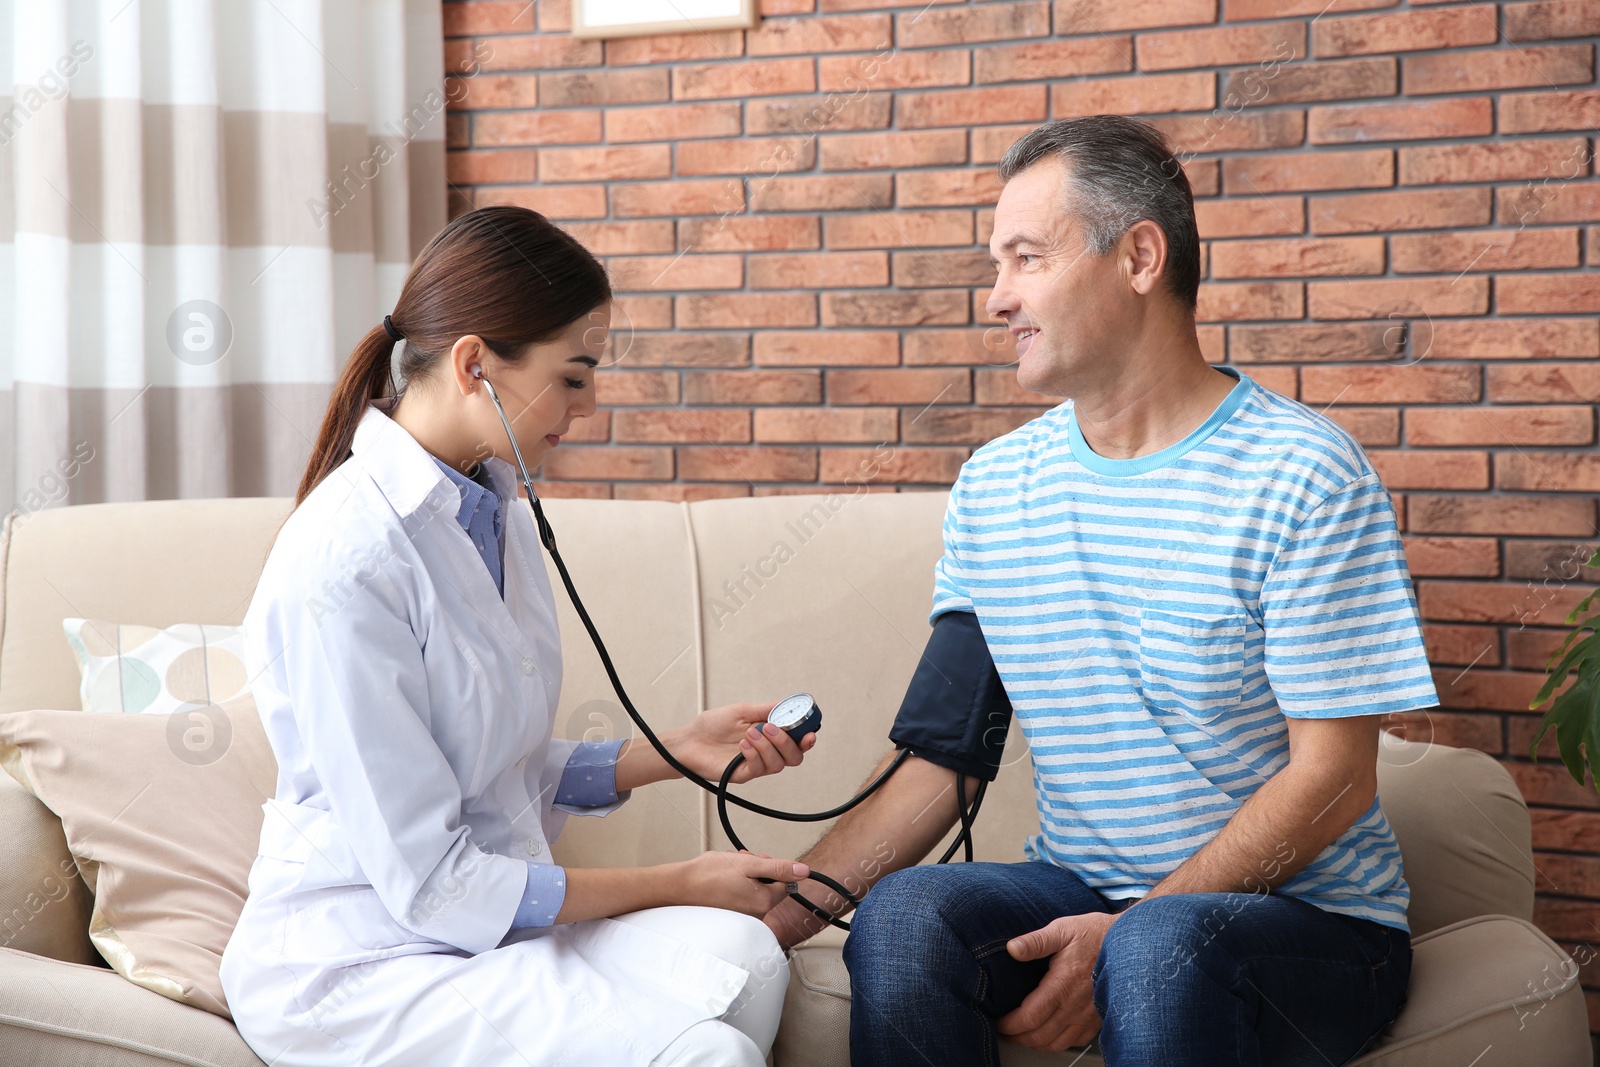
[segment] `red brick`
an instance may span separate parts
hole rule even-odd
[[[601,140],[601,113],[593,110],[554,110],[522,112],[479,112],[473,118],[472,139],[476,146],[494,146],[596,142]]]
[[[816,140],[808,137],[786,137],[758,138],[748,137],[728,140],[707,140],[682,142],[676,145],[677,174],[685,176],[718,174],[764,175],[812,169],[815,163]]]
[[[614,417],[614,439],[619,442],[654,443],[690,443],[715,442],[748,443],[751,439],[750,411],[742,410],[693,410],[678,408],[662,409],[640,409],[616,411]]]
[[[1014,341],[1002,325],[995,327],[966,329],[910,330],[904,334],[904,362],[908,365],[954,365],[1010,367],[1016,364]]]
[[[753,99],[745,103],[745,132],[750,134],[813,133],[824,131],[883,129],[889,127],[893,93],[870,93],[850,96],[832,94],[790,98]]]
[[[1535,809],[1530,812],[1533,832],[1533,847],[1540,849],[1566,849],[1588,852],[1600,851],[1600,815],[1588,812]],[[1528,746],[1512,744],[1511,753],[1518,755],[1526,753]]]
[[[893,408],[838,409],[821,407],[802,408],[758,408],[755,412],[755,439],[762,443],[861,442],[890,441],[898,439],[898,412]]]
[[[952,369],[930,368],[926,369],[843,370],[827,371],[826,378],[828,404],[836,405],[970,403],[972,399],[971,373],[963,368]]]
[[[822,398],[821,373],[813,370],[745,370],[692,372],[685,374],[683,389],[686,402],[699,405],[736,404],[788,404],[819,403]]]
[[[750,210],[765,212],[851,210],[875,210],[889,208],[893,201],[893,181],[890,175],[852,175],[843,177],[813,176],[778,178],[751,183]]]
[[[672,173],[671,149],[667,144],[630,146],[542,149],[539,153],[539,177],[542,182],[583,182],[662,178]]]
[[[1301,368],[1302,400],[1311,405],[1342,403],[1348,404],[1399,403],[1418,404],[1476,402],[1480,396],[1480,371],[1476,366],[1425,364],[1400,366],[1372,365],[1338,366],[1308,366]]]
[[[615,38],[606,40],[606,63],[611,67],[732,58],[743,55],[744,34],[737,30],[728,30]]]
[[[1414,140],[1432,138],[1460,138],[1487,135],[1494,131],[1494,115],[1491,101],[1484,97],[1432,101],[1332,106],[1311,108],[1308,129],[1312,144],[1337,144],[1394,140]]]
[[[966,285],[992,289],[996,279],[995,268],[988,262],[988,252],[981,250],[952,251],[898,251],[893,253],[893,278],[896,287],[911,288]]]
[[[1136,40],[1136,60],[1138,68],[1145,71],[1200,67],[1232,66],[1261,61],[1285,62],[1306,56],[1306,24],[1297,20],[1259,24],[1141,34]]]
[[[1419,612],[1425,619],[1450,622],[1493,623],[1516,626],[1559,625],[1586,593],[1582,587],[1539,588],[1531,583],[1433,580],[1418,583]],[[1540,502],[1537,498],[1523,497],[1513,499],[1522,508],[1536,507]],[[1478,521],[1485,517],[1480,506]],[[1466,500],[1471,498],[1456,497],[1443,499]]]
[[[885,48],[891,40],[891,20],[888,14],[858,14],[825,17],[769,18],[760,20],[757,28],[746,32],[747,52],[750,56],[812,54],[877,50]]]
[[[1224,188],[1230,195],[1257,195],[1262,193],[1388,187],[1394,184],[1394,153],[1386,148],[1343,152],[1321,152],[1230,158],[1223,161]]]
[[[1578,536],[1594,532],[1594,501],[1551,496],[1428,496],[1413,493],[1410,499],[1410,530],[1421,533],[1531,535],[1538,536]]]
[[[1040,122],[1047,116],[1048,108],[1045,85],[940,90],[928,92],[900,94],[895,104],[897,125],[902,130],[957,126],[964,127],[1002,122]],[[931,162],[954,162],[941,158]]]
[[[1460,145],[1399,148],[1399,178],[1402,185],[1470,182],[1488,182],[1543,178],[1558,173],[1558,168],[1588,150],[1585,141],[1543,139]]]
[[[594,185],[501,187],[481,186],[472,190],[474,207],[479,207],[506,204],[528,207],[556,220],[605,217],[606,213],[606,186],[598,184]]]
[[[727,293],[711,295],[683,295],[675,298],[675,316],[680,328],[731,328],[817,326],[816,297],[811,293],[788,294]]]
[[[1441,707],[1524,712],[1543,680],[1543,675],[1526,672],[1483,670],[1459,671],[1453,668],[1434,671],[1436,689],[1439,695]]]
[[[1343,238],[1310,238],[1221,241],[1213,243],[1211,254],[1211,278],[1287,277],[1381,274],[1384,268],[1384,239],[1380,237],[1347,237]]]
[[[613,495],[613,487],[610,483],[594,482],[569,482],[540,480],[536,483],[539,487],[537,493],[542,499],[559,498],[610,499]],[[527,494],[521,491],[520,496],[525,499]]]
[[[1225,18],[1231,22],[1305,15],[1322,16],[1328,14],[1396,6],[1399,0],[1225,0]]]
[[[1557,224],[1600,220],[1600,182],[1570,180],[1570,175],[1575,174],[1587,153],[1586,148],[1583,156],[1575,156],[1567,161],[1559,174],[1515,188],[1503,188],[1498,191],[1499,206],[1498,217],[1502,225]]]
[[[1016,408],[972,409],[928,407],[918,411],[908,411],[902,422],[901,433],[907,443],[947,444],[960,443],[978,445],[1004,435],[1042,413],[1042,408]]]
[[[1011,45],[992,45],[973,52],[973,82],[980,84],[1078,77],[1088,75],[1132,71],[1133,45],[1129,36],[1096,36],[1087,38],[1054,39]]]
[[[678,181],[620,184],[610,190],[613,214],[619,217],[642,216],[657,216],[710,215],[742,210],[744,206],[743,185],[733,178],[721,180]]]
[[[721,251],[741,251],[810,250],[820,247],[820,224],[817,216],[746,216],[730,215],[714,219],[686,219],[678,224],[679,241],[682,250],[702,252]]]
[[[1471,315],[1487,313],[1489,297],[1488,278],[1465,276],[1457,279],[1437,278],[1389,279],[1354,281],[1328,281],[1308,283],[1308,306],[1311,317],[1322,319],[1361,319],[1400,315],[1415,316]]]
[[[750,286],[755,289],[773,288],[777,289],[882,286],[889,284],[888,255],[883,252],[824,252],[815,253],[751,256],[749,262]]]
[[[761,482],[786,481],[816,481],[818,468],[817,449],[806,447],[759,446],[685,446],[677,449],[681,477],[686,481],[718,482],[729,481]]]
[[[457,111],[473,111],[486,109],[531,108],[540,104],[540,94],[537,79],[530,75],[501,75],[482,74],[472,77],[451,77],[446,79],[446,94],[447,106]]]
[[[679,402],[679,380],[676,372],[636,370],[606,370],[596,376],[597,401],[609,405],[650,405],[675,404]]]
[[[660,256],[612,256],[607,264],[614,288],[620,291],[641,291],[656,290],[679,291],[687,289],[737,289],[743,286],[743,257],[736,255],[664,255]]]
[[[989,406],[1052,406],[1061,403],[1064,398],[1035,392],[1020,386],[1017,381],[1015,370],[1010,368],[979,368],[974,371],[975,399],[978,404]]]
[[[664,330],[673,328],[672,296],[629,293],[617,293],[614,300],[614,321],[618,324],[612,336],[630,330]]]
[[[1483,359],[1576,358],[1600,356],[1600,324],[1592,319],[1481,320],[1433,321],[1432,353],[1438,358],[1459,359]]]
[[[1065,81],[1051,86],[1050,114],[1056,118],[1113,113],[1122,115],[1207,110],[1216,106],[1216,79],[1213,73],[1204,71],[1163,75],[1143,74],[1126,77]]]
[[[1516,669],[1548,671],[1551,665],[1551,656],[1560,655],[1570,632],[1559,629],[1530,628],[1517,630],[1508,630],[1506,635],[1507,659],[1508,665]],[[1521,747],[1526,751],[1526,743]]]
[[[1375,470],[1386,487],[1390,489],[1489,489],[1489,465],[1487,452],[1443,451],[1432,452],[1411,450],[1388,451],[1374,450],[1369,455]],[[1408,419],[1415,417],[1413,412]]]
[[[1594,439],[1594,413],[1591,407],[1565,406],[1534,407],[1533,406],[1417,409],[1406,414],[1406,435],[1408,444],[1415,446],[1504,445],[1589,445]]]
[[[1399,444],[1399,411],[1394,408],[1370,408],[1333,406],[1321,412],[1335,421],[1354,436],[1364,448]]]
[[[758,364],[771,366],[878,365],[893,365],[899,362],[899,337],[892,331],[831,331],[812,330],[800,332],[764,331],[755,336],[755,359]]]
[[[1406,92],[1411,95],[1496,90],[1589,82],[1593,79],[1593,45],[1554,46],[1466,51],[1454,50],[1427,55],[1405,57],[1403,64]]]
[[[1247,68],[1229,74],[1222,93],[1222,106],[1230,108],[1258,105],[1273,105],[1395,95],[1398,87],[1398,64],[1394,57],[1373,58],[1281,65],[1269,70]]]
[[[952,211],[887,211],[881,214],[832,214],[822,221],[822,239],[829,248],[927,248],[938,245],[971,245],[973,241],[973,212],[956,210]]]
[[[1489,366],[1486,371],[1488,399],[1495,403],[1600,403],[1600,363],[1533,363]]]
[[[617,485],[613,494],[615,499],[681,502],[746,496],[750,496],[750,487],[746,485],[718,484],[673,483],[626,483]]]
[[[1298,282],[1250,282],[1246,283],[1202,283],[1199,288],[1196,320],[1202,322],[1278,319],[1298,319],[1304,316],[1304,285]]]
[[[1380,723],[1384,734],[1396,734],[1408,741],[1417,741],[1459,748],[1472,748],[1494,755],[1502,754],[1501,719],[1498,715],[1439,711],[1416,711],[1382,716]],[[1380,761],[1386,758],[1380,753]]]
[[[575,38],[564,35],[528,35],[501,37],[489,42],[478,42],[461,68],[451,67],[451,73],[470,73],[475,65],[479,70],[500,71],[544,71],[562,68],[597,66],[604,62],[602,43],[598,40]]]
[[[1415,229],[1434,229],[1488,225],[1491,214],[1491,196],[1488,188],[1438,190],[1409,190],[1312,198],[1310,202],[1311,232],[1326,234],[1365,233]]]
[[[1600,125],[1600,90],[1578,91],[1566,91],[1507,94],[1500,98],[1500,130],[1509,133],[1576,130],[1591,131]]]
[[[854,484],[876,482],[889,484],[922,483],[952,484],[971,450],[958,448],[914,448],[901,445],[874,449],[846,448],[826,448],[821,451],[820,477],[822,481]]]
[[[1026,0],[1018,3],[988,3],[980,5],[960,5],[947,9],[924,9],[914,13],[903,13],[896,16],[895,43],[898,48],[919,48],[970,44],[981,42],[1048,37],[1051,31],[1051,16],[1049,0]]]
[[[1600,795],[1591,784],[1577,784],[1559,761],[1550,761],[1537,764],[1505,763],[1524,798],[1531,805],[1546,805],[1576,808],[1600,808]],[[1591,905],[1574,901],[1556,901],[1538,896],[1535,900],[1534,920],[1540,928],[1550,930],[1555,937],[1572,936],[1569,932],[1574,925],[1580,930],[1576,937],[1594,936],[1588,914]],[[1581,917],[1572,916],[1573,911],[1582,912]],[[1566,914],[1562,913],[1562,905],[1567,905]]]
[[[694,333],[683,331],[664,333],[639,332],[623,335],[614,330],[611,335],[612,339],[617,350],[614,360],[630,368],[676,366],[741,366],[749,364],[749,335],[730,333]]]
[[[1591,453],[1532,452],[1498,453],[1495,464],[1495,484],[1502,489],[1554,492],[1600,493],[1600,454]],[[1591,513],[1593,501],[1586,501]],[[1588,435],[1592,440],[1592,426]]]
[[[932,289],[912,292],[828,292],[821,294],[823,326],[873,326],[958,325],[968,322],[967,297],[965,291]]]
[[[1057,34],[1099,34],[1111,31],[1213,23],[1217,20],[1217,0],[1057,0],[1055,8],[1055,25]]]
[[[643,221],[569,222],[561,226],[597,255],[642,254],[671,252],[675,247],[672,222],[668,220],[641,220]]]
[[[1590,0],[1543,0],[1539,2],[1507,4],[1505,15],[1505,33],[1508,41],[1524,41],[1571,37],[1590,37],[1600,35],[1600,12]]]
[[[665,480],[673,477],[673,457],[671,448],[655,447],[628,447],[609,445],[593,446],[560,447],[546,454],[541,467],[543,477],[562,480],[575,479],[601,480],[612,479],[645,480]]]
[[[997,174],[991,170],[933,170],[923,169],[904,172],[895,176],[896,200],[901,207],[934,207],[960,205],[996,204],[1001,186]]]
[[[1300,110],[1251,112],[1218,109],[1208,114],[1153,118],[1148,121],[1167,137],[1175,152],[1181,155],[1253,149],[1297,147],[1304,141],[1305,116]]]
[[[1433,11],[1412,11],[1318,19],[1312,27],[1312,53],[1319,57],[1385,53],[1459,47],[1465,45],[1492,44],[1498,36],[1494,13],[1467,6]]]
[[[454,185],[472,185],[534,181],[536,153],[532,150],[518,149],[501,149],[480,151],[454,151],[447,153],[448,180]]]
[[[523,0],[475,0],[475,2],[449,3],[442,6],[444,36],[449,37],[525,32],[533,30],[533,6]]]
[[[1600,273],[1542,275],[1534,274],[1497,276],[1495,284],[1497,311],[1502,314],[1600,314]]]
[[[544,107],[608,106],[621,104],[665,102],[671,97],[666,69],[657,68],[636,70],[600,70],[538,75],[539,106]]]
[[[1572,228],[1511,231],[1398,235],[1391,238],[1393,270],[1398,273],[1418,272],[1520,270],[1533,268],[1574,267],[1579,265],[1579,230]]]
[[[715,103],[612,109],[605,111],[605,140],[612,142],[674,141],[697,138],[737,136],[743,130],[738,102]]]
[[[875,55],[841,56],[823,56],[816,59],[817,89],[823,92],[872,90],[877,91],[966,85],[971,83],[971,49],[960,49],[896,52],[886,58]]]
[[[1506,572],[1508,577],[1538,580],[1542,583],[1561,583],[1576,581],[1589,585],[1600,584],[1600,566],[1585,566],[1596,550],[1595,542],[1592,538],[1586,541],[1561,541],[1509,540],[1506,546]]]
[[[1195,197],[1209,197],[1218,195],[1221,189],[1221,180],[1220,161],[1213,159],[1208,160],[1180,159],[1180,163]]]
[[[1377,322],[1354,324],[1285,324],[1269,326],[1229,326],[1228,351],[1230,360],[1237,363],[1292,363],[1367,360],[1391,360],[1399,356],[1402,330],[1393,324]]]
[[[1496,627],[1429,623],[1422,626],[1423,636],[1429,663],[1461,666],[1472,665],[1486,667],[1500,666],[1498,639],[1499,631]],[[1410,559],[1412,554],[1408,541],[1408,565],[1413,577],[1423,576],[1415,560]]]
[[[1204,240],[1214,238],[1299,234],[1304,233],[1305,198],[1294,196],[1256,197],[1233,199],[1201,200],[1195,203],[1195,213],[1200,237]]]
[[[818,89],[813,60],[808,58],[767,58],[672,67],[672,99],[746,98],[751,96],[808,93]]]
[[[960,163],[966,160],[966,130],[930,130],[895,133],[839,134],[821,136],[820,167],[825,170],[865,169],[914,167],[942,163]]]

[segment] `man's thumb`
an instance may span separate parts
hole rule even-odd
[[[1048,946],[1048,927],[1024,934],[1010,940],[1007,944],[1007,950],[1012,957],[1020,961],[1034,960],[1050,954]]]

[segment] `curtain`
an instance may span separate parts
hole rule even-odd
[[[446,221],[444,58],[439,0],[0,0],[0,123],[0,507],[27,513],[59,503],[226,496],[293,495],[335,378],[358,338],[392,308],[411,258]]]

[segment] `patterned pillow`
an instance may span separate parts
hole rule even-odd
[[[198,705],[219,704],[249,692],[241,627],[217,625],[179,624],[162,629],[81,618],[65,618],[62,625],[81,669],[80,697],[83,711],[141,714],[169,714]]]

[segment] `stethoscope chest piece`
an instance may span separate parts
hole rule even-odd
[[[806,734],[819,730],[822,722],[822,713],[811,694],[801,693],[786,698],[778,703],[768,715],[767,721],[783,730],[798,744]]]

